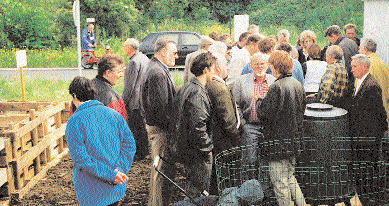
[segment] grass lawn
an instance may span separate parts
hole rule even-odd
[[[51,80],[27,78],[25,80],[25,93],[27,101],[70,101],[71,97],[68,93],[68,87],[71,81],[69,80]],[[7,79],[0,79],[0,100],[7,100],[20,101],[22,100],[21,93],[21,86],[19,78]],[[178,69],[171,72],[173,80],[176,85],[183,85],[183,80]],[[122,77],[114,87],[115,90],[121,95],[124,87],[123,79]]]

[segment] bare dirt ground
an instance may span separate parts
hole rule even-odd
[[[30,191],[24,198],[18,201],[15,200],[11,201],[10,205],[24,206],[41,205],[78,205],[74,189],[72,173],[72,161],[69,155],[66,155],[59,164],[49,170],[46,177],[44,178],[36,185]],[[140,206],[147,205],[147,203],[149,192],[148,188],[149,186],[150,172],[151,160],[141,160],[139,161],[134,161],[129,173],[128,172],[129,180],[127,186],[126,195],[121,202],[121,206],[126,205],[133,205]],[[184,196],[178,188],[173,187],[170,200],[171,203],[177,202],[184,199]],[[176,177],[174,181],[183,188],[185,181],[185,179],[180,172],[183,169],[177,164]],[[351,200],[352,206],[361,206],[356,196]],[[344,205],[343,202],[335,205],[337,206]]]
[[[72,173],[72,161],[69,155],[66,155],[59,164],[49,170],[46,177],[41,180],[37,185],[30,190],[29,194],[22,199],[18,201],[13,200],[10,205],[26,206],[37,205],[77,205],[76,195],[74,191],[74,187]],[[128,174],[130,180],[128,181],[126,195],[120,205],[138,205],[140,206],[147,205],[149,191],[148,191],[150,175],[150,170],[151,160],[143,160],[139,161],[135,161]],[[171,202],[176,202],[184,199],[184,197],[178,189],[173,188],[171,199]],[[185,179],[180,174],[178,169],[175,181],[182,187]]]

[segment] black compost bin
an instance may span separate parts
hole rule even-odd
[[[318,203],[325,203],[342,202],[353,194],[352,174],[350,170],[351,154],[350,138],[348,138],[348,118],[347,111],[327,104],[314,103],[307,105],[304,116],[304,152],[297,158],[298,166],[296,169],[296,177],[300,184],[305,197],[308,203],[316,205]]]

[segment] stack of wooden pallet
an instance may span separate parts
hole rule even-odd
[[[22,102],[0,101],[0,196],[6,199],[13,198],[20,199],[41,179],[45,176],[49,168],[57,164],[63,156],[67,154],[68,150],[66,145],[65,132],[66,122],[69,115],[69,102]]]

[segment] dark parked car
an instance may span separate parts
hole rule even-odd
[[[178,43],[177,47],[178,51],[178,55],[179,57],[176,61],[176,65],[184,65],[185,61],[186,55],[195,51],[198,50],[198,45],[200,41],[201,35],[195,32],[181,31],[168,31],[164,32],[157,32],[151,33],[141,40],[139,50],[150,58],[154,55],[154,47],[155,43],[159,38],[163,38],[168,37],[174,40]]]

